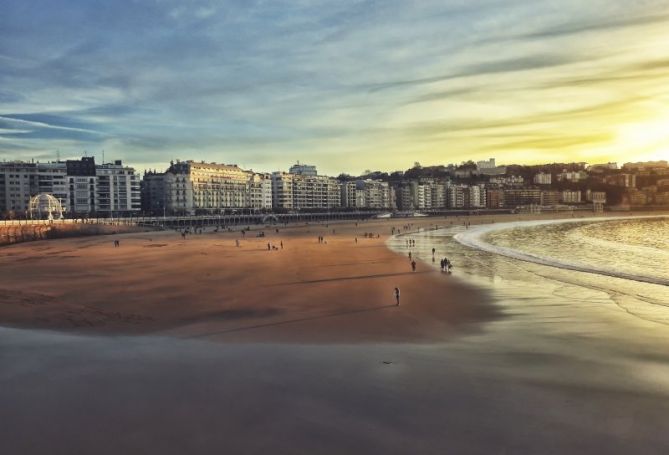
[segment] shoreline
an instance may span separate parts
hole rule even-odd
[[[536,227],[561,224],[592,223],[596,222],[601,223],[625,220],[665,219],[669,217],[667,213],[659,215],[648,215],[574,219],[554,220],[539,220],[501,223],[497,226],[479,226],[471,232],[460,232],[453,235],[453,239],[464,246],[526,262],[531,263],[589,274],[606,276],[614,278],[619,278],[649,284],[664,286],[669,286],[669,280],[626,273],[586,264],[572,263],[558,258],[540,256],[515,248],[502,247],[489,242],[484,238],[489,234],[503,230],[522,228],[530,229]]]

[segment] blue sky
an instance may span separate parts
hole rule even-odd
[[[390,170],[410,167],[414,161],[431,164],[496,157],[499,162],[594,161],[669,158],[669,1],[394,1],[180,1],[4,0],[0,17],[0,159],[55,159],[57,149],[63,158],[105,152],[107,160],[120,158],[139,168],[164,168],[171,159],[193,159],[232,163],[264,171],[287,169],[294,160],[316,164],[323,173],[358,173],[366,169]]]

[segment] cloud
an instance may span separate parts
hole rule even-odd
[[[0,116],[0,126],[5,132],[0,132],[0,135],[6,138],[16,137],[20,138],[41,139],[75,139],[83,141],[87,140],[96,139],[105,135],[104,133],[91,129],[81,127],[63,119],[52,115],[30,114],[18,115],[10,115]],[[60,121],[61,125],[49,122]]]
[[[669,20],[664,1],[631,2],[595,0],[587,4],[574,0],[555,2],[428,0],[419,2],[343,0],[339,2],[310,1],[123,1],[107,4],[77,0],[6,1],[0,19],[0,155],[27,159],[60,148],[106,150],[106,154],[160,168],[173,157],[252,163],[257,168],[269,170],[297,158],[323,164],[325,172],[356,171],[354,167],[391,168],[415,161],[446,160],[461,161],[465,155],[490,152],[497,143],[501,154],[511,160],[516,151],[536,150],[536,159],[563,146],[575,155],[592,147],[615,142],[617,127],[654,113],[647,103],[668,84],[667,63],[662,46],[669,33],[661,30]]]

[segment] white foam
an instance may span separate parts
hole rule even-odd
[[[556,220],[519,221],[515,222],[473,226],[466,231],[456,234],[453,238],[463,245],[473,248],[523,261],[564,269],[619,278],[660,285],[669,286],[669,280],[653,276],[630,274],[623,271],[570,262],[550,257],[539,255],[510,248],[494,245],[484,240],[484,236],[494,231],[549,225],[570,223],[595,222],[630,219],[667,218],[663,216],[598,217]]]

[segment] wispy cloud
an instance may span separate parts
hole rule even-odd
[[[661,93],[669,82],[666,48],[669,43],[669,0],[630,2],[604,0],[551,2],[435,0],[417,2],[321,1],[120,1],[108,6],[82,0],[6,1],[0,19],[0,159],[48,156],[57,148],[77,154],[84,148],[158,169],[175,157],[244,163],[259,169],[286,168],[293,159],[311,160],[328,172],[409,166],[413,161],[442,162],[495,155],[503,162],[530,157],[536,161],[608,155],[613,159],[628,153],[630,144],[619,144],[618,129],[658,115]]]

